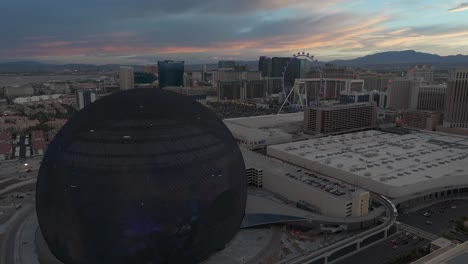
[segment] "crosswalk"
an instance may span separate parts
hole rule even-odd
[[[439,236],[435,235],[425,231],[409,225],[402,223],[397,221],[396,224],[399,228],[403,230],[414,234],[418,236],[426,239],[430,241],[433,241],[439,238]]]

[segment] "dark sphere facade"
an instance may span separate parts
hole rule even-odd
[[[244,160],[235,139],[221,120],[207,108],[187,97],[170,92],[153,89],[136,89],[117,93],[102,98],[77,113],[59,132],[49,146],[41,165],[37,182],[36,205],[40,228],[51,252],[60,260],[67,264],[122,263],[198,263],[224,247],[238,231],[244,214],[247,192]]]

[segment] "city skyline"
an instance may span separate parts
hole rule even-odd
[[[241,60],[250,60],[264,54],[271,56],[289,56],[300,49],[311,52],[322,60],[347,59],[384,51],[414,49],[419,51],[443,55],[462,54],[468,49],[468,22],[465,18],[468,11],[468,3],[457,1],[440,2],[435,0],[429,1],[414,0],[410,1],[395,0],[382,3],[368,0],[350,1],[335,0],[322,3],[307,0],[203,1],[141,1],[137,4],[125,1],[102,1],[88,4],[68,1],[58,2],[48,0],[39,2],[27,0],[20,2],[0,2],[0,28],[3,33],[0,54],[0,61],[32,60],[61,63],[65,62],[78,63],[104,64],[108,63],[133,64],[153,63],[166,59],[185,60],[189,63],[209,63],[224,59]]]

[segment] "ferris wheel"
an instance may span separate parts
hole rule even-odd
[[[294,111],[302,111],[305,107],[309,105],[314,106],[318,105],[320,100],[323,96],[324,90],[324,85],[323,74],[322,69],[318,61],[314,59],[314,56],[304,52],[300,53],[300,52],[293,55],[287,63],[284,68],[282,74],[282,95],[284,99],[283,103],[279,110],[278,114],[282,112],[284,108],[288,107],[287,108]],[[319,77],[318,84],[319,82],[318,92],[316,92],[316,97],[312,102],[307,102],[307,91],[305,83],[301,83],[296,80],[291,90],[287,93],[286,85],[285,81],[288,70],[292,63],[298,60],[307,60],[312,64],[308,70],[313,67],[318,71]]]

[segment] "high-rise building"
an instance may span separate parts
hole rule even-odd
[[[267,84],[266,80],[246,80],[248,81],[244,81],[245,96],[245,100],[246,99],[260,98],[265,97],[267,90]]]
[[[282,78],[280,77],[268,77],[263,79],[266,80],[267,84],[267,93],[270,94],[277,94],[281,92],[282,90]]]
[[[197,86],[197,84],[196,80],[193,76],[187,75],[185,75],[183,80],[184,82],[183,87],[187,87],[192,88]]]
[[[212,82],[214,87],[217,87],[219,81],[225,81],[244,80],[260,80],[261,78],[261,73],[257,71],[237,71],[230,69],[218,69],[217,71],[213,71],[213,80]]]
[[[159,87],[161,88],[173,86],[174,87],[179,87],[184,85],[184,61],[173,61],[167,60],[165,61],[158,61],[159,83]]]
[[[259,58],[258,71],[261,72],[262,77],[271,77],[272,61],[272,59],[268,57],[264,56],[262,56]]]
[[[374,72],[367,71],[365,72],[361,72],[356,74],[356,78],[364,80],[364,86],[365,90],[370,91],[374,90],[379,91],[386,91],[388,88],[389,83],[393,80],[397,78],[397,75],[392,73],[386,74],[381,74]]]
[[[77,90],[76,94],[77,106],[79,110],[83,109],[83,108],[92,103],[96,100],[96,95],[94,91],[95,90],[86,89],[84,90]]]
[[[445,107],[447,91],[447,85],[422,84],[421,85],[413,84],[411,90],[411,96],[410,109],[413,110],[417,109],[435,111],[444,111]]]
[[[308,107],[304,112],[304,130],[306,133],[317,134],[336,134],[372,128],[376,126],[377,112],[376,104],[373,102],[366,102],[368,103],[346,104],[323,106]]]
[[[255,98],[261,98],[265,96],[267,91],[267,80],[227,80],[225,81],[218,81],[218,87],[217,85],[218,93],[218,100],[243,100]]]
[[[218,91],[218,99],[221,100],[240,100],[241,98],[242,81],[240,80],[234,80],[230,81],[218,81],[217,87]]]
[[[449,73],[449,81],[447,91],[447,98],[445,106],[445,110],[444,127],[449,128],[464,129],[468,129],[468,67],[463,69],[452,69]]]
[[[412,67],[407,70],[407,75],[408,79],[417,81],[421,81],[427,83],[432,83],[434,79],[434,70],[432,66],[426,65],[417,65],[419,66]]]
[[[301,82],[305,84],[306,91],[307,95],[307,102],[315,101],[319,96],[320,99],[339,100],[341,93],[350,93],[355,92],[359,93],[364,91],[364,81],[355,79],[330,79],[326,78],[322,79],[323,85],[323,92],[320,96],[320,87],[321,79],[317,78],[312,78],[308,79],[296,79],[297,82]]]
[[[205,65],[203,65],[202,72],[202,81],[204,84],[207,80],[207,66]]]
[[[355,79],[355,77],[354,70],[351,68],[346,66],[342,66],[331,64],[326,64],[322,69],[322,77],[324,78],[337,79]],[[320,76],[318,69],[314,69],[309,72],[306,75],[307,78],[319,78]]]
[[[295,80],[301,78],[305,76],[305,69],[306,67],[305,62],[306,60],[302,59],[293,59],[287,68],[285,72],[284,79],[284,83],[287,89],[289,89],[294,86],[295,82]]]
[[[271,77],[282,77],[286,66],[290,59],[289,57],[273,57],[271,60]]]
[[[388,83],[388,90],[387,88],[388,98],[389,102],[388,103],[390,109],[399,110],[407,110],[411,108],[412,102],[412,98],[416,98],[413,95],[413,91],[417,90],[418,86],[422,85],[421,81],[416,81],[410,80],[406,78],[399,78],[392,81]]]
[[[309,60],[305,59],[299,59],[300,63],[299,79],[300,78],[305,78],[307,73],[309,72],[311,66],[311,62]]]
[[[283,77],[284,73],[284,83],[287,89],[289,89],[294,86],[295,80],[299,78],[304,78],[308,72],[310,67],[310,61],[305,59],[300,59],[300,58],[292,60],[288,66],[288,63],[292,58],[286,57],[273,57],[270,61],[264,58],[264,64],[271,63],[271,68],[270,77]],[[262,58],[261,56],[260,60],[261,62]]]
[[[374,102],[375,102],[376,106],[381,109],[386,109],[388,105],[388,96],[387,92],[375,91],[369,91],[371,92],[366,92],[370,94],[370,100]]]
[[[131,67],[124,66],[120,67],[120,77],[119,75],[120,83],[120,90],[126,90],[133,89],[135,88],[134,81],[134,71],[132,67]]]
[[[234,61],[218,61],[218,68],[221,69],[234,69],[236,66],[236,62]]]

